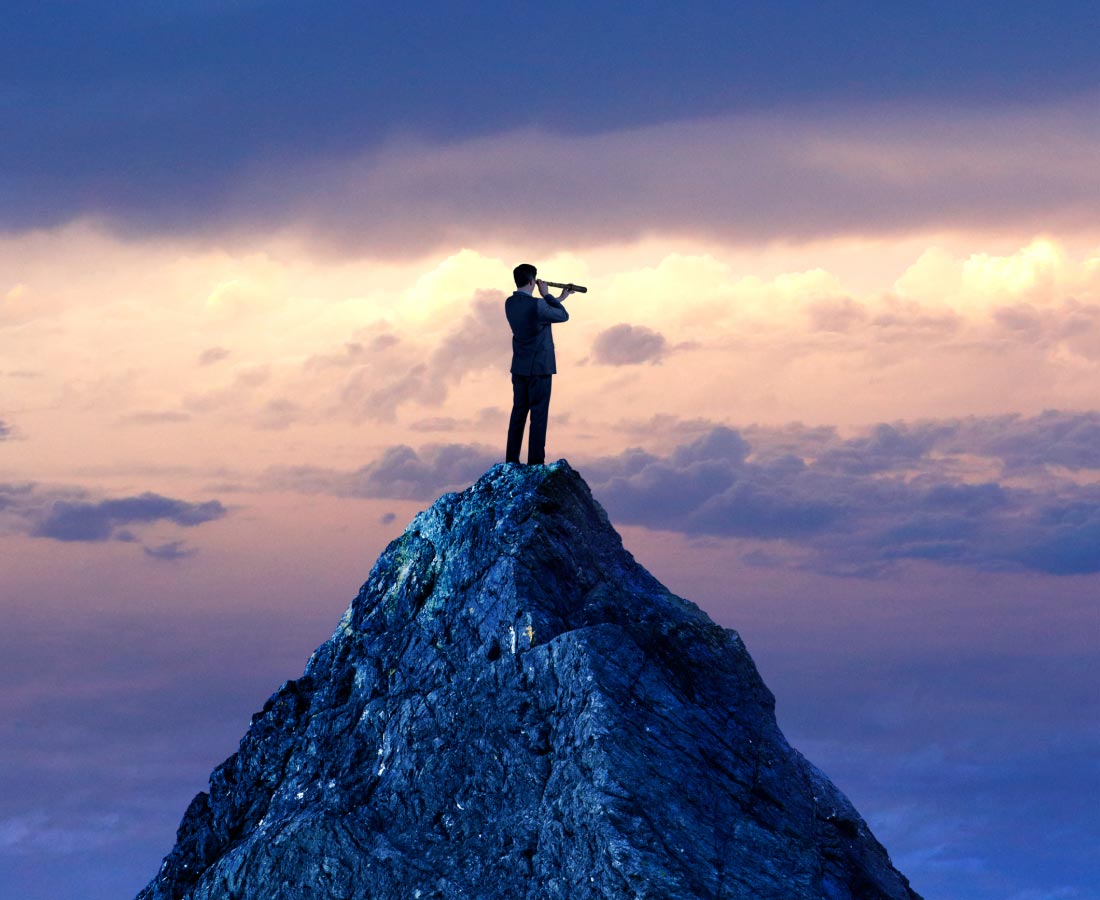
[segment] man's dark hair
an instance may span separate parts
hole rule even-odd
[[[537,277],[537,271],[536,267],[530,264],[519,264],[513,271],[513,275],[517,288],[521,288],[525,286]]]

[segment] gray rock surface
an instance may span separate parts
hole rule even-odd
[[[584,898],[752,898],[756,900],[918,898],[847,799],[785,740],[775,723],[773,699],[736,632],[719,627],[694,605],[673,595],[631,557],[581,477],[562,460],[550,466],[496,465],[467,491],[443,496],[384,551],[331,638],[313,654],[301,679],[285,683],[254,717],[237,753],[216,769],[183,818],[176,845],[138,900],[240,898],[275,900],[302,898],[577,900]]]

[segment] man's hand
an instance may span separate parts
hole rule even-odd
[[[536,286],[541,296],[545,299],[557,299],[559,302],[565,299],[570,295],[575,292],[567,288],[563,289],[562,293],[558,298],[554,298],[549,291],[548,286],[542,279],[536,279]]]

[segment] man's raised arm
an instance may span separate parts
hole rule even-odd
[[[540,321],[555,323],[568,322],[569,314],[562,304],[563,300],[567,298],[572,292],[564,288],[559,298],[554,298],[549,292],[545,282],[538,280],[536,284],[540,294],[537,304],[537,314]]]

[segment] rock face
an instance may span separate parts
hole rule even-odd
[[[302,678],[285,683],[256,715],[236,754],[219,767],[184,815],[176,846],[138,900],[170,898],[273,900],[307,898],[528,900],[752,898],[756,900],[919,899],[844,795],[785,741],[774,720],[774,701],[737,634],[716,625],[696,606],[672,594],[631,557],[580,476],[563,461],[550,466],[497,465],[467,491],[443,496],[384,551],[332,637],[312,655]]]

